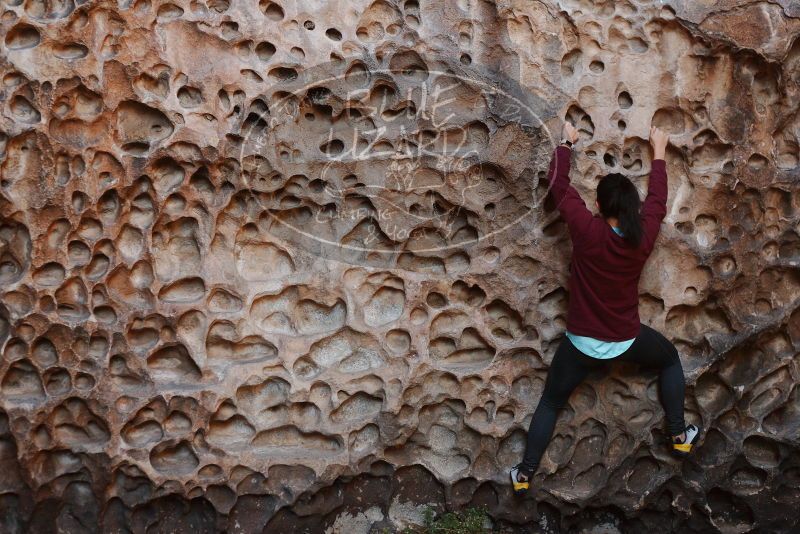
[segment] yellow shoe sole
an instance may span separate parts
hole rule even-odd
[[[526,491],[528,490],[530,486],[529,482],[512,482],[512,484],[514,491],[518,493],[521,492]]]
[[[673,452],[679,456],[686,456],[690,454],[692,448],[692,444],[682,444],[672,443]]]
[[[522,482],[515,482],[509,472],[509,477],[512,483],[512,487],[515,495],[523,495],[529,490],[530,486],[530,481]]]

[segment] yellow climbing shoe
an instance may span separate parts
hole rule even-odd
[[[685,439],[679,442],[673,439],[672,446],[673,453],[679,456],[687,456],[691,451],[693,446],[697,441],[700,434],[700,429],[695,425],[688,425],[685,429]]]
[[[529,489],[530,485],[530,477],[526,477],[525,475],[520,472],[520,466],[519,464],[510,469],[509,473],[512,484],[513,490],[516,495],[522,495],[526,493]]]

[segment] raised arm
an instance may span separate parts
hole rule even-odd
[[[562,143],[556,149],[551,160],[548,175],[550,186],[550,194],[554,200],[559,211],[568,226],[573,243],[577,242],[586,231],[593,217],[592,213],[588,210],[582,198],[570,183],[569,173],[570,169],[570,158],[571,152],[570,147]],[[565,122],[562,140],[567,140],[573,143],[577,140],[577,130],[569,123]]]
[[[665,151],[670,136],[656,127],[651,127],[650,136],[650,142],[654,152],[654,156],[651,166],[651,172],[648,187],[648,192],[642,207],[642,218],[644,238],[644,247],[648,254],[652,249],[660,229],[660,225],[666,214],[667,210],[666,205],[668,192],[665,156]]]

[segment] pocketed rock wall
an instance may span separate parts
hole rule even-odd
[[[798,139],[800,132],[800,6],[795,2],[495,1],[136,0],[3,0],[0,186],[0,532],[374,532],[419,524],[424,504],[440,510],[486,505],[494,527],[529,531],[788,532],[797,527],[800,498],[800,270]],[[592,207],[597,176],[614,170],[631,175],[644,194],[651,160],[647,137],[651,121],[670,132],[668,214],[640,284],[640,317],[678,345],[687,377],[687,418],[707,428],[703,445],[684,463],[667,455],[655,374],[622,367],[597,373],[571,396],[542,464],[531,500],[512,498],[506,469],[521,458],[527,426],[565,323],[570,242],[542,179],[563,118],[578,124],[582,136],[573,164],[572,181]]]

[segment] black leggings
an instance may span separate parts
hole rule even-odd
[[[666,413],[667,429],[670,435],[680,435],[684,430],[684,399],[685,383],[682,368],[677,350],[673,344],[660,333],[646,325],[641,324],[641,329],[632,345],[619,356],[606,360],[590,357],[579,351],[565,335],[552,360],[543,392],[530,424],[524,458],[520,470],[527,475],[534,473],[553,433],[558,413],[568,399],[573,390],[582,382],[589,372],[613,361],[627,361],[659,369],[660,373],[659,381],[661,402]]]

